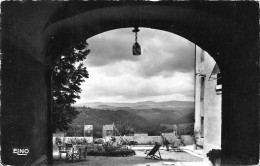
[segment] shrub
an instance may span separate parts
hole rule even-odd
[[[112,142],[115,142],[116,140],[116,138],[112,136],[111,139]]]
[[[113,146],[113,143],[111,142],[105,142],[103,145],[104,148],[106,152],[112,152],[117,150],[118,149],[120,148],[117,146]]]
[[[103,144],[104,142],[105,141],[101,138],[98,138],[94,140],[94,143],[97,144]]]
[[[216,160],[219,159],[220,159],[221,155],[221,150],[219,149],[213,149],[207,153],[207,156],[212,163],[215,164]]]
[[[105,150],[103,146],[94,146],[94,151],[102,152],[106,151]]]
[[[119,150],[111,151],[96,151],[92,150],[88,152],[88,155],[91,156],[108,156],[115,157],[130,156],[135,155],[135,151],[131,149],[117,149]]]
[[[80,145],[84,145],[88,143],[86,139],[84,138],[82,139],[75,139],[75,144]]]
[[[126,156],[130,156],[135,155],[135,151],[131,149],[129,149],[121,148],[124,146],[116,144],[113,142],[106,142],[102,144],[102,146],[95,145],[94,148],[89,151],[88,150],[88,155],[95,156],[113,156],[117,157]]]

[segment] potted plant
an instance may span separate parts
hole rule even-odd
[[[219,149],[213,149],[207,153],[207,156],[211,162],[213,166],[217,166],[220,165],[221,159],[221,150]]]
[[[61,138],[57,137],[55,138],[55,142],[57,146],[62,144]]]

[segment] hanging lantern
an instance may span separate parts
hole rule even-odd
[[[141,55],[141,47],[137,41],[137,34],[140,30],[139,31],[138,27],[135,27],[133,31],[135,34],[135,42],[132,48],[133,54],[135,56]]]

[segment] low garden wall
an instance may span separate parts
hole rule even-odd
[[[121,137],[121,138],[125,139],[129,141],[135,141],[139,144],[150,145],[155,144],[155,142],[157,142],[162,143],[163,141],[162,137],[160,136],[153,136],[141,135],[138,135],[134,136],[125,136]],[[172,143],[176,140],[176,136],[172,135],[167,133],[165,136],[167,140],[171,143]],[[120,140],[120,137],[121,136],[119,136],[114,137],[118,140]]]
[[[181,138],[182,143],[185,145],[191,145],[195,144],[195,141],[193,136],[187,135],[182,135]]]
[[[175,134],[173,133],[163,133],[163,135],[169,142],[169,143],[173,144],[171,143],[175,143],[174,142],[177,138]]]
[[[115,136],[116,140],[120,140],[122,138],[129,141],[136,141],[138,144],[143,145],[151,145],[155,144],[155,142],[163,143],[163,141],[162,136],[150,136],[143,134],[137,134],[133,136],[125,136],[119,137],[121,136]],[[71,141],[75,143],[79,142],[80,143],[82,142],[93,143],[93,137],[53,137],[53,145],[57,145],[54,143],[56,142],[56,138],[58,138],[64,143],[71,143]],[[176,140],[176,136],[172,133],[163,133],[164,137],[170,142],[168,143],[172,143]],[[111,138],[112,137],[109,137],[103,140],[107,141],[111,139]]]
[[[56,138],[60,138],[63,143],[71,143],[71,141],[74,142],[82,142],[86,141],[88,143],[93,143],[93,137],[53,137],[53,145],[56,145],[55,141],[56,143]]]

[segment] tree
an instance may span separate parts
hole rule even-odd
[[[135,133],[134,132],[133,128],[130,127],[128,121],[123,119],[124,120],[118,120],[115,125],[116,128],[120,134],[121,135],[127,135],[131,133]]]
[[[84,78],[88,78],[88,73],[86,67],[84,67],[82,62],[87,56],[91,52],[88,48],[88,44],[84,42],[80,42],[80,43],[71,47],[63,52],[54,69],[53,76],[53,112],[52,117],[53,115],[53,132],[56,132],[57,130],[62,131],[68,130],[72,121],[76,118],[79,113],[72,105],[77,101],[75,100],[80,98],[79,93],[80,95],[81,90],[80,86],[83,81],[84,83]]]
[[[81,124],[81,126],[79,125],[75,126],[70,126],[70,127],[66,132],[66,136],[71,137],[75,136],[82,137],[84,136],[84,128],[83,128]]]

